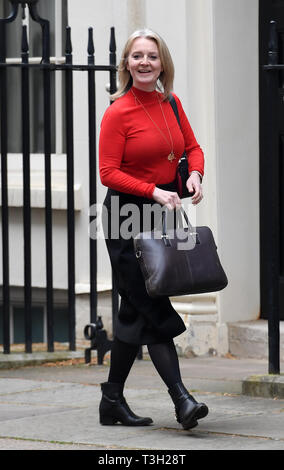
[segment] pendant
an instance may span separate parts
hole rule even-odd
[[[169,157],[167,157],[170,162],[172,163],[172,161],[176,158],[172,150],[171,153],[167,156]]]

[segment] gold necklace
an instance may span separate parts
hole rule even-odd
[[[171,151],[167,158],[172,164],[173,160],[175,160],[176,157],[173,150],[173,142],[172,137],[166,120],[161,104],[157,94],[157,99],[159,103],[164,120],[167,128],[171,143],[171,145],[163,132],[158,126],[144,106],[142,102],[139,100],[131,88],[131,91],[134,97],[142,107],[145,112],[149,118],[156,127],[161,134],[164,139],[171,147]]]

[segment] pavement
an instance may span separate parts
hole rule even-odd
[[[204,401],[209,407],[209,416],[199,421],[198,427],[185,431],[176,420],[173,405],[165,387],[148,356],[144,354],[143,360],[136,360],[127,380],[124,394],[131,408],[138,414],[152,417],[154,424],[146,427],[128,427],[117,424],[113,426],[103,426],[99,424],[98,407],[101,396],[100,383],[107,380],[109,368],[108,358],[103,365],[85,364],[83,360],[73,358],[65,362],[50,362],[39,365],[34,364],[21,367],[0,368],[0,450],[98,450],[109,457],[114,454],[118,458],[126,451],[143,451],[145,456],[156,451],[163,453],[173,451],[180,455],[196,450],[284,450],[284,399],[277,397],[254,396],[244,394],[246,377],[265,377],[267,373],[267,360],[212,356],[188,358],[180,358],[180,367],[184,383],[199,402]]]

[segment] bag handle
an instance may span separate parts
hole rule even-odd
[[[162,232],[161,237],[163,240],[165,244],[165,246],[171,246],[169,235],[167,233],[167,210],[163,210],[162,213]],[[179,210],[180,210],[185,220],[186,224],[188,228],[188,235],[197,237],[198,235],[194,228],[191,224],[187,215],[183,207],[181,206]],[[195,243],[198,243],[197,239]]]

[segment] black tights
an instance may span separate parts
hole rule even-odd
[[[150,357],[154,365],[160,376],[167,386],[169,388],[176,383],[181,381],[179,362],[176,350],[172,339],[167,342],[156,344],[151,344],[147,345]],[[140,346],[122,342],[115,337],[113,342],[111,354],[111,362],[108,380],[110,382],[124,384],[127,378],[138,352]]]

